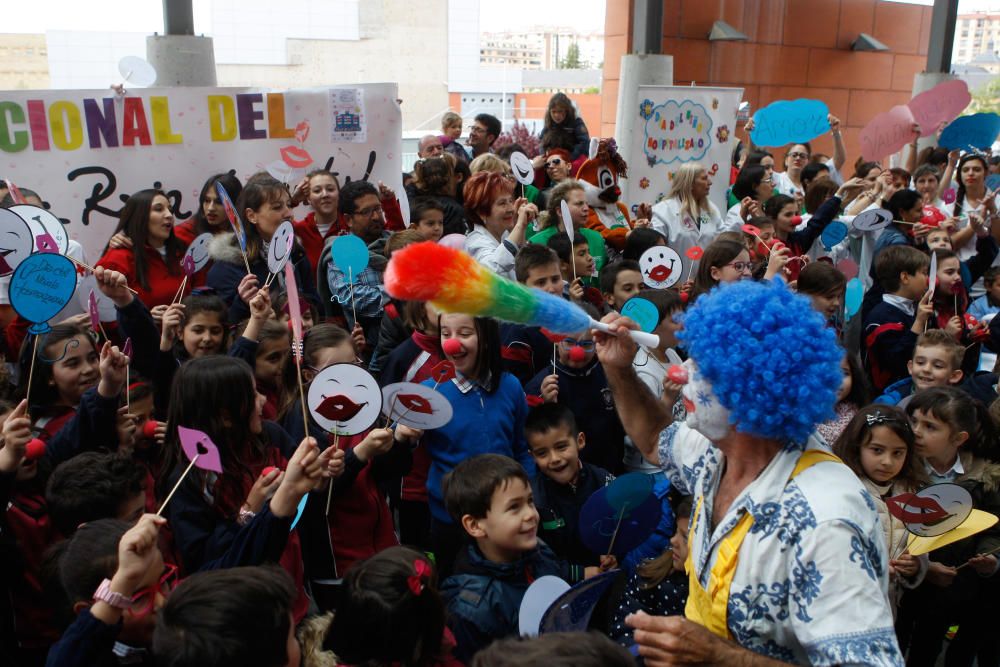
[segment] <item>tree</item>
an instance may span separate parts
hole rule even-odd
[[[580,50],[577,42],[572,42],[567,50],[566,57],[561,62],[559,66],[560,69],[583,69],[584,66],[580,58]]]
[[[966,113],[992,112],[993,113],[1000,111],[1000,78],[994,78],[986,85],[972,91],[972,102],[966,110]]]

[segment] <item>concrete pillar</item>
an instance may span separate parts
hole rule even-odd
[[[656,54],[631,54],[622,56],[615,130],[615,138],[627,161],[632,158],[627,153],[631,136],[639,116],[635,103],[638,87],[642,85],[673,85],[673,56]]]
[[[157,79],[154,85],[158,87],[193,86],[217,86],[217,81],[214,57],[213,40],[209,37],[184,35],[147,36],[147,59],[157,71]]]

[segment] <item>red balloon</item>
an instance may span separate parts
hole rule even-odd
[[[442,349],[445,354],[453,356],[461,352],[462,348],[461,342],[457,339],[452,338],[445,340],[442,344]]]
[[[27,443],[25,451],[25,458],[29,461],[34,461],[41,458],[46,453],[46,443],[42,440],[38,438],[34,438]]]

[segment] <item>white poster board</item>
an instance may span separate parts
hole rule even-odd
[[[736,116],[743,92],[743,88],[720,88],[677,86],[639,86],[634,112],[640,116],[625,153],[629,174],[626,184],[624,201],[631,207],[633,215],[638,204],[644,202],[654,204],[667,196],[673,174],[686,162],[699,162],[707,169],[712,180],[710,198],[723,214],[728,208],[726,202],[732,151],[736,144]]]
[[[0,177],[37,192],[50,210],[64,222],[71,238],[81,242],[91,262],[99,258],[116,224],[125,197],[137,191],[155,187],[167,192],[177,223],[187,219],[197,210],[200,190],[208,176],[233,170],[243,182],[255,172],[265,170],[293,187],[308,171],[327,167],[344,183],[349,180],[383,181],[401,196],[401,118],[396,85],[387,83],[279,91],[254,88],[154,88],[129,91],[124,98],[109,90],[0,91]]]

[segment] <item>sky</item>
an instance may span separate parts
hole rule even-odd
[[[162,0],[100,0],[101,12],[94,12],[94,3],[82,3],[77,0],[36,0],[20,4],[17,11],[5,14],[1,32],[30,33],[43,33],[47,30],[78,30],[142,32],[162,32]],[[552,0],[540,2],[536,0],[480,0],[480,21],[482,28],[490,31],[526,28],[536,25],[562,25],[575,27],[582,32],[604,28],[605,0]],[[211,0],[193,0],[196,31],[208,30],[208,17]],[[1000,0],[960,0],[960,11],[1000,10]],[[916,4],[932,5],[934,0],[912,0]]]

